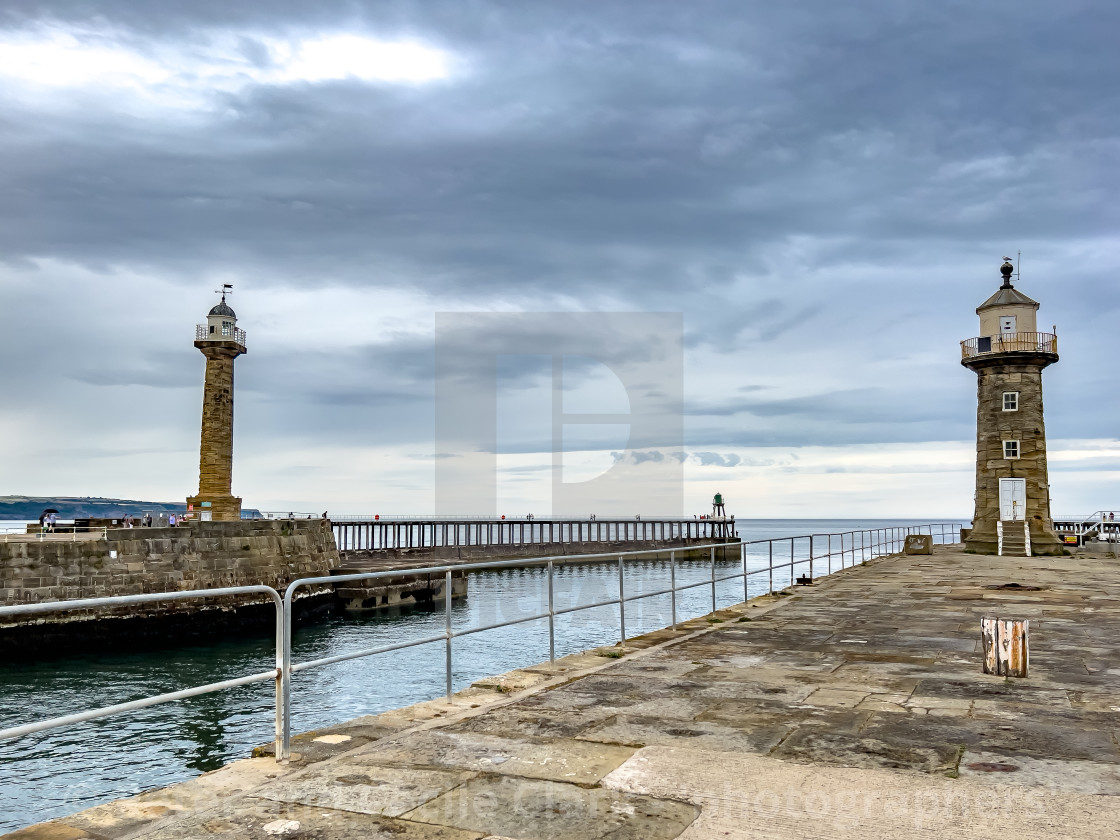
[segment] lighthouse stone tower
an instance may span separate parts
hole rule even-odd
[[[223,292],[221,301],[209,311],[206,324],[197,325],[195,345],[206,357],[200,453],[200,478],[198,495],[187,499],[199,520],[232,521],[240,520],[242,499],[231,493],[233,438],[234,359],[247,352],[245,331],[238,328],[235,311],[226,303],[227,285]]]
[[[962,364],[977,374],[977,446],[975,508],[972,531],[965,541],[967,547],[980,553],[997,553],[1002,536],[1002,554],[1051,553],[1061,548],[1051,518],[1043,408],[1042,369],[1058,361],[1056,335],[1037,332],[1038,303],[1014,288],[1011,281],[1014,267],[1006,257],[1001,269],[1003,282],[998,291],[976,309],[980,319],[980,336],[962,342]]]

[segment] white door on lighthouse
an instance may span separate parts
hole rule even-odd
[[[1025,491],[1026,480],[1018,478],[1001,478],[999,481],[1001,521],[1025,521],[1025,510],[1026,506]]]

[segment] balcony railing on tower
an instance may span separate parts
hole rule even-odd
[[[962,359],[989,354],[1015,352],[1030,352],[1057,353],[1057,345],[1056,334],[1016,332],[1014,333],[1001,333],[997,335],[972,338],[961,342]]]
[[[208,340],[219,341],[228,340],[246,346],[246,332],[239,328],[231,326],[229,327],[223,326],[220,331],[210,332],[210,327],[206,324],[196,325],[196,341]]]

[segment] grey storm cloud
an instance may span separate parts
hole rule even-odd
[[[271,61],[263,39],[331,30],[416,39],[446,51],[456,62],[449,78],[420,86],[356,80],[253,84],[205,92],[206,106],[188,118],[132,113],[98,97],[74,109],[0,92],[0,264],[37,287],[50,288],[42,260],[77,263],[110,278],[121,268],[167,279],[192,300],[212,273],[253,279],[261,289],[413,289],[457,308],[685,311],[686,353],[727,354],[721,385],[687,392],[686,443],[701,463],[730,465],[719,447],[969,439],[973,433],[974,384],[953,358],[955,343],[976,329],[972,308],[994,289],[999,255],[1018,243],[1026,252],[1025,286],[1058,322],[1084,325],[1087,335],[1062,337],[1063,352],[1080,360],[1047,374],[1050,431],[1069,437],[1116,436],[1117,390],[1095,392],[1096,411],[1067,410],[1094,385],[1101,358],[1117,359],[1116,300],[1120,109],[1114,41],[1120,7],[1102,2],[801,3],[634,0],[622,3],[396,2],[144,3],[137,0],[7,0],[0,9],[0,33],[69,26],[154,57],[165,46],[190,50],[233,32],[241,55],[259,67]],[[431,337],[404,334],[345,350],[290,346],[238,361],[239,421],[266,435],[314,434],[340,440],[431,441],[433,354]],[[147,387],[196,411],[199,361],[115,343],[97,356],[62,334],[6,375],[11,384],[40,380],[49,368],[90,389]],[[39,319],[5,315],[4,358],[43,340]],[[529,387],[543,372],[539,358],[502,362],[507,383]],[[524,346],[524,337],[463,330],[463,346]],[[774,371],[802,387],[788,391],[763,378]],[[607,335],[588,353],[607,360],[614,351]],[[472,366],[478,354],[463,354],[463,377],[489,374]]]
[[[304,4],[227,12],[217,3],[168,10],[141,3],[54,3],[8,4],[8,21],[105,19],[124,28],[123,41],[204,39],[216,29],[239,26],[274,31],[342,22],[375,31],[414,32],[468,58],[465,77],[419,89],[348,81],[295,85],[260,85],[221,95],[211,117],[193,126],[136,124],[95,109],[42,123],[32,103],[9,104],[2,178],[11,196],[0,230],[0,252],[10,259],[56,255],[94,264],[135,262],[190,269],[202,263],[276,272],[276,282],[315,283],[317,277],[358,284],[422,283],[452,293],[586,291],[605,284],[620,292],[672,294],[764,264],[766,251],[795,235],[838,239],[832,259],[852,240],[949,242],[1112,233],[1119,215],[1108,189],[1115,184],[1110,50],[1093,51],[1120,20],[1103,4],[1056,9],[1049,3],[944,4],[900,11],[895,3],[804,4],[784,9],[761,3],[631,3],[604,13],[599,4],[474,4],[469,15],[456,4],[348,4],[308,10]]]

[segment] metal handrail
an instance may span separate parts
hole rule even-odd
[[[275,680],[275,752],[278,763],[290,759],[291,733],[291,676],[295,673],[340,662],[441,641],[445,643],[445,690],[448,697],[452,694],[452,659],[454,638],[547,618],[549,623],[549,661],[555,661],[555,618],[563,614],[618,605],[621,643],[626,643],[626,604],[646,598],[671,595],[671,627],[678,627],[677,593],[710,585],[713,613],[717,607],[716,583],[743,578],[743,601],[749,600],[749,577],[769,574],[768,593],[774,593],[774,571],[787,568],[793,586],[797,566],[808,565],[809,578],[814,579],[820,561],[827,560],[826,575],[833,572],[833,559],[839,557],[841,569],[875,557],[900,551],[907,534],[938,531],[942,545],[961,527],[955,523],[934,523],[925,525],[897,526],[824,534],[810,534],[727,543],[723,542],[678,549],[652,549],[578,556],[560,555],[298,579],[287,586],[282,597],[274,588],[262,585],[49,602],[0,607],[0,617],[136,604],[164,600],[219,597],[243,594],[268,594],[276,607],[275,669],[0,730],[0,741],[238,686],[269,680]],[[302,662],[292,662],[293,608],[295,592],[308,586],[398,577],[402,574],[444,574],[445,625],[443,633],[381,647],[351,651]],[[478,627],[452,628],[451,574],[540,565],[547,569],[547,612]],[[618,558],[619,590],[617,598],[556,608],[554,594],[554,570],[556,561],[593,560],[600,558]],[[669,587],[631,595],[625,592],[625,560],[669,553]],[[711,578],[678,586],[676,576],[678,550],[692,553],[708,549]],[[717,550],[726,555],[738,549],[741,570],[729,575],[717,575]],[[767,545],[767,566],[755,569],[748,568],[751,546]],[[774,543],[790,543],[789,562],[774,563]],[[808,557],[797,558],[796,547],[799,541],[808,540]],[[814,554],[817,540],[827,539],[827,550],[824,556]],[[839,551],[832,550],[834,537],[839,537]]]
[[[975,356],[1009,352],[1032,352],[1057,353],[1057,339],[1054,333],[1016,332],[1014,333],[1002,333],[992,336],[982,336],[961,341],[962,360]]]
[[[1063,518],[1055,516],[1052,520],[1055,527],[1069,523],[1072,527],[1072,533],[1080,539],[1096,531],[1099,540],[1104,540],[1107,534],[1107,542],[1113,542],[1120,531],[1120,522],[1114,519],[1110,520],[1108,516],[1114,514],[1116,509],[1096,511],[1083,519],[1076,517]]]
[[[280,740],[282,707],[279,693],[281,674],[279,658],[275,670],[244,676],[94,709],[8,728],[0,729],[0,740],[8,739],[161,704],[237,686],[274,679],[277,686],[276,721],[277,744]],[[0,606],[0,618],[8,616],[120,606],[166,600],[182,600],[196,598],[209,598],[243,594],[269,594],[277,608],[276,646],[277,652],[282,648],[283,616],[283,602],[277,590],[265,585],[245,586],[121,596],[116,596],[4,606]]]

